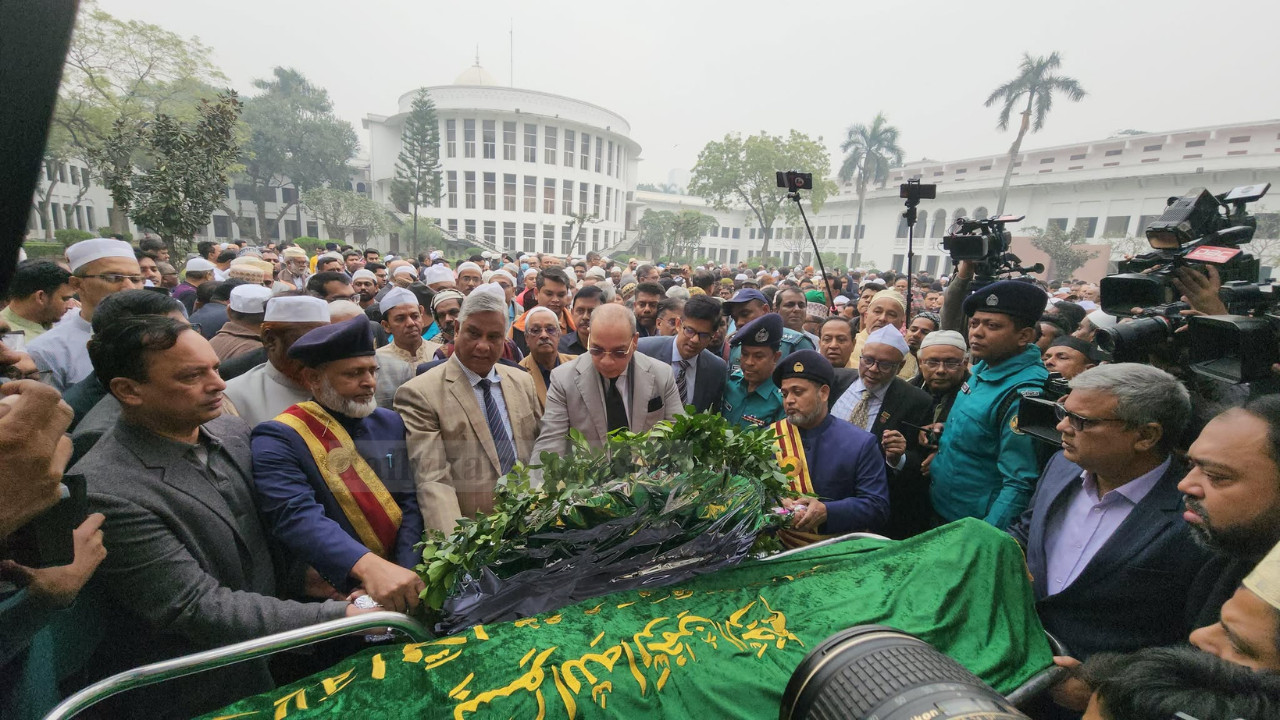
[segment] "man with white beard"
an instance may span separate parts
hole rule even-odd
[[[395,412],[377,407],[375,395],[378,368],[371,322],[361,313],[348,320],[312,330],[292,344],[287,355],[302,365],[300,380],[315,399],[293,405],[253,430],[251,442],[257,503],[272,536],[290,552],[312,568],[342,596],[360,587],[384,608],[404,612],[416,607],[423,584],[411,568],[420,560],[412,548],[421,538],[423,525],[405,441],[405,424]]]

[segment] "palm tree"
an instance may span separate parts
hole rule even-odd
[[[990,107],[998,101],[1003,102],[997,127],[1003,131],[1007,129],[1015,105],[1026,95],[1026,107],[1021,113],[1022,118],[1018,134],[1010,149],[1004,178],[995,215],[1000,217],[1003,213],[1013,168],[1024,137],[1030,129],[1033,133],[1041,130],[1048,112],[1051,108],[1054,92],[1062,92],[1070,101],[1079,101],[1087,94],[1076,79],[1051,73],[1060,67],[1060,56],[1056,51],[1046,57],[1042,56],[1033,57],[1028,53],[1024,52],[1017,77],[995,89],[985,101],[985,106]]]
[[[870,126],[862,124],[856,124],[848,128],[846,137],[840,149],[847,154],[837,176],[844,183],[854,179],[858,202],[858,206],[854,237],[854,257],[859,255],[859,231],[862,226],[863,206],[867,188],[872,181],[882,188],[887,183],[890,169],[903,163],[903,152],[898,144],[899,130],[888,124],[883,112],[877,114]]]

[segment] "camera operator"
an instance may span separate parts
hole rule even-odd
[[[1070,380],[1087,370],[1097,366],[1104,361],[1105,357],[1101,350],[1093,343],[1067,335],[1058,338],[1050,343],[1043,356],[1044,365],[1049,372],[1061,375],[1063,379]]]
[[[969,343],[972,356],[978,361],[952,408],[952,417],[927,470],[933,477],[931,492],[934,509],[944,523],[964,517],[977,517],[1003,530],[1026,508],[1039,473],[1034,440],[1017,429],[1017,396],[1038,393],[1048,375],[1041,361],[1039,348],[1035,346],[1035,325],[1047,302],[1046,292],[1029,283],[1007,280],[989,285],[965,299],[961,311],[969,317]]]

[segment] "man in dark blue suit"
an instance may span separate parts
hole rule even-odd
[[[696,412],[719,412],[727,374],[727,364],[707,349],[721,314],[720,304],[706,295],[693,296],[685,303],[675,336],[656,336],[641,338],[638,343],[638,351],[659,361],[670,364],[684,405],[693,405]]]
[[[1050,459],[1028,508],[1009,532],[1024,547],[1040,616],[1045,628],[1063,643],[1073,657],[1083,660],[1098,652],[1131,652],[1142,648],[1183,642],[1193,628],[1185,622],[1188,590],[1211,554],[1195,542],[1183,518],[1183,501],[1177,485],[1187,471],[1170,453],[1191,415],[1188,392],[1173,376],[1151,366],[1126,363],[1098,366],[1079,375],[1070,382],[1071,393],[1057,407],[1063,450]]]
[[[421,559],[412,548],[420,539],[424,528],[405,442],[405,426],[397,413],[377,407],[375,398],[377,365],[372,327],[366,315],[360,314],[347,321],[314,329],[295,342],[288,355],[304,365],[302,380],[315,399],[291,406],[273,420],[259,424],[252,432],[253,467],[258,505],[273,536],[341,593],[360,586],[383,607],[401,612],[416,607],[423,584],[411,568]]]

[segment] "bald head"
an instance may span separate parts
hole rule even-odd
[[[614,332],[630,336],[636,332],[636,319],[634,314],[625,306],[617,304],[608,304],[596,308],[592,314],[591,326],[593,335],[607,328],[612,328]]]

